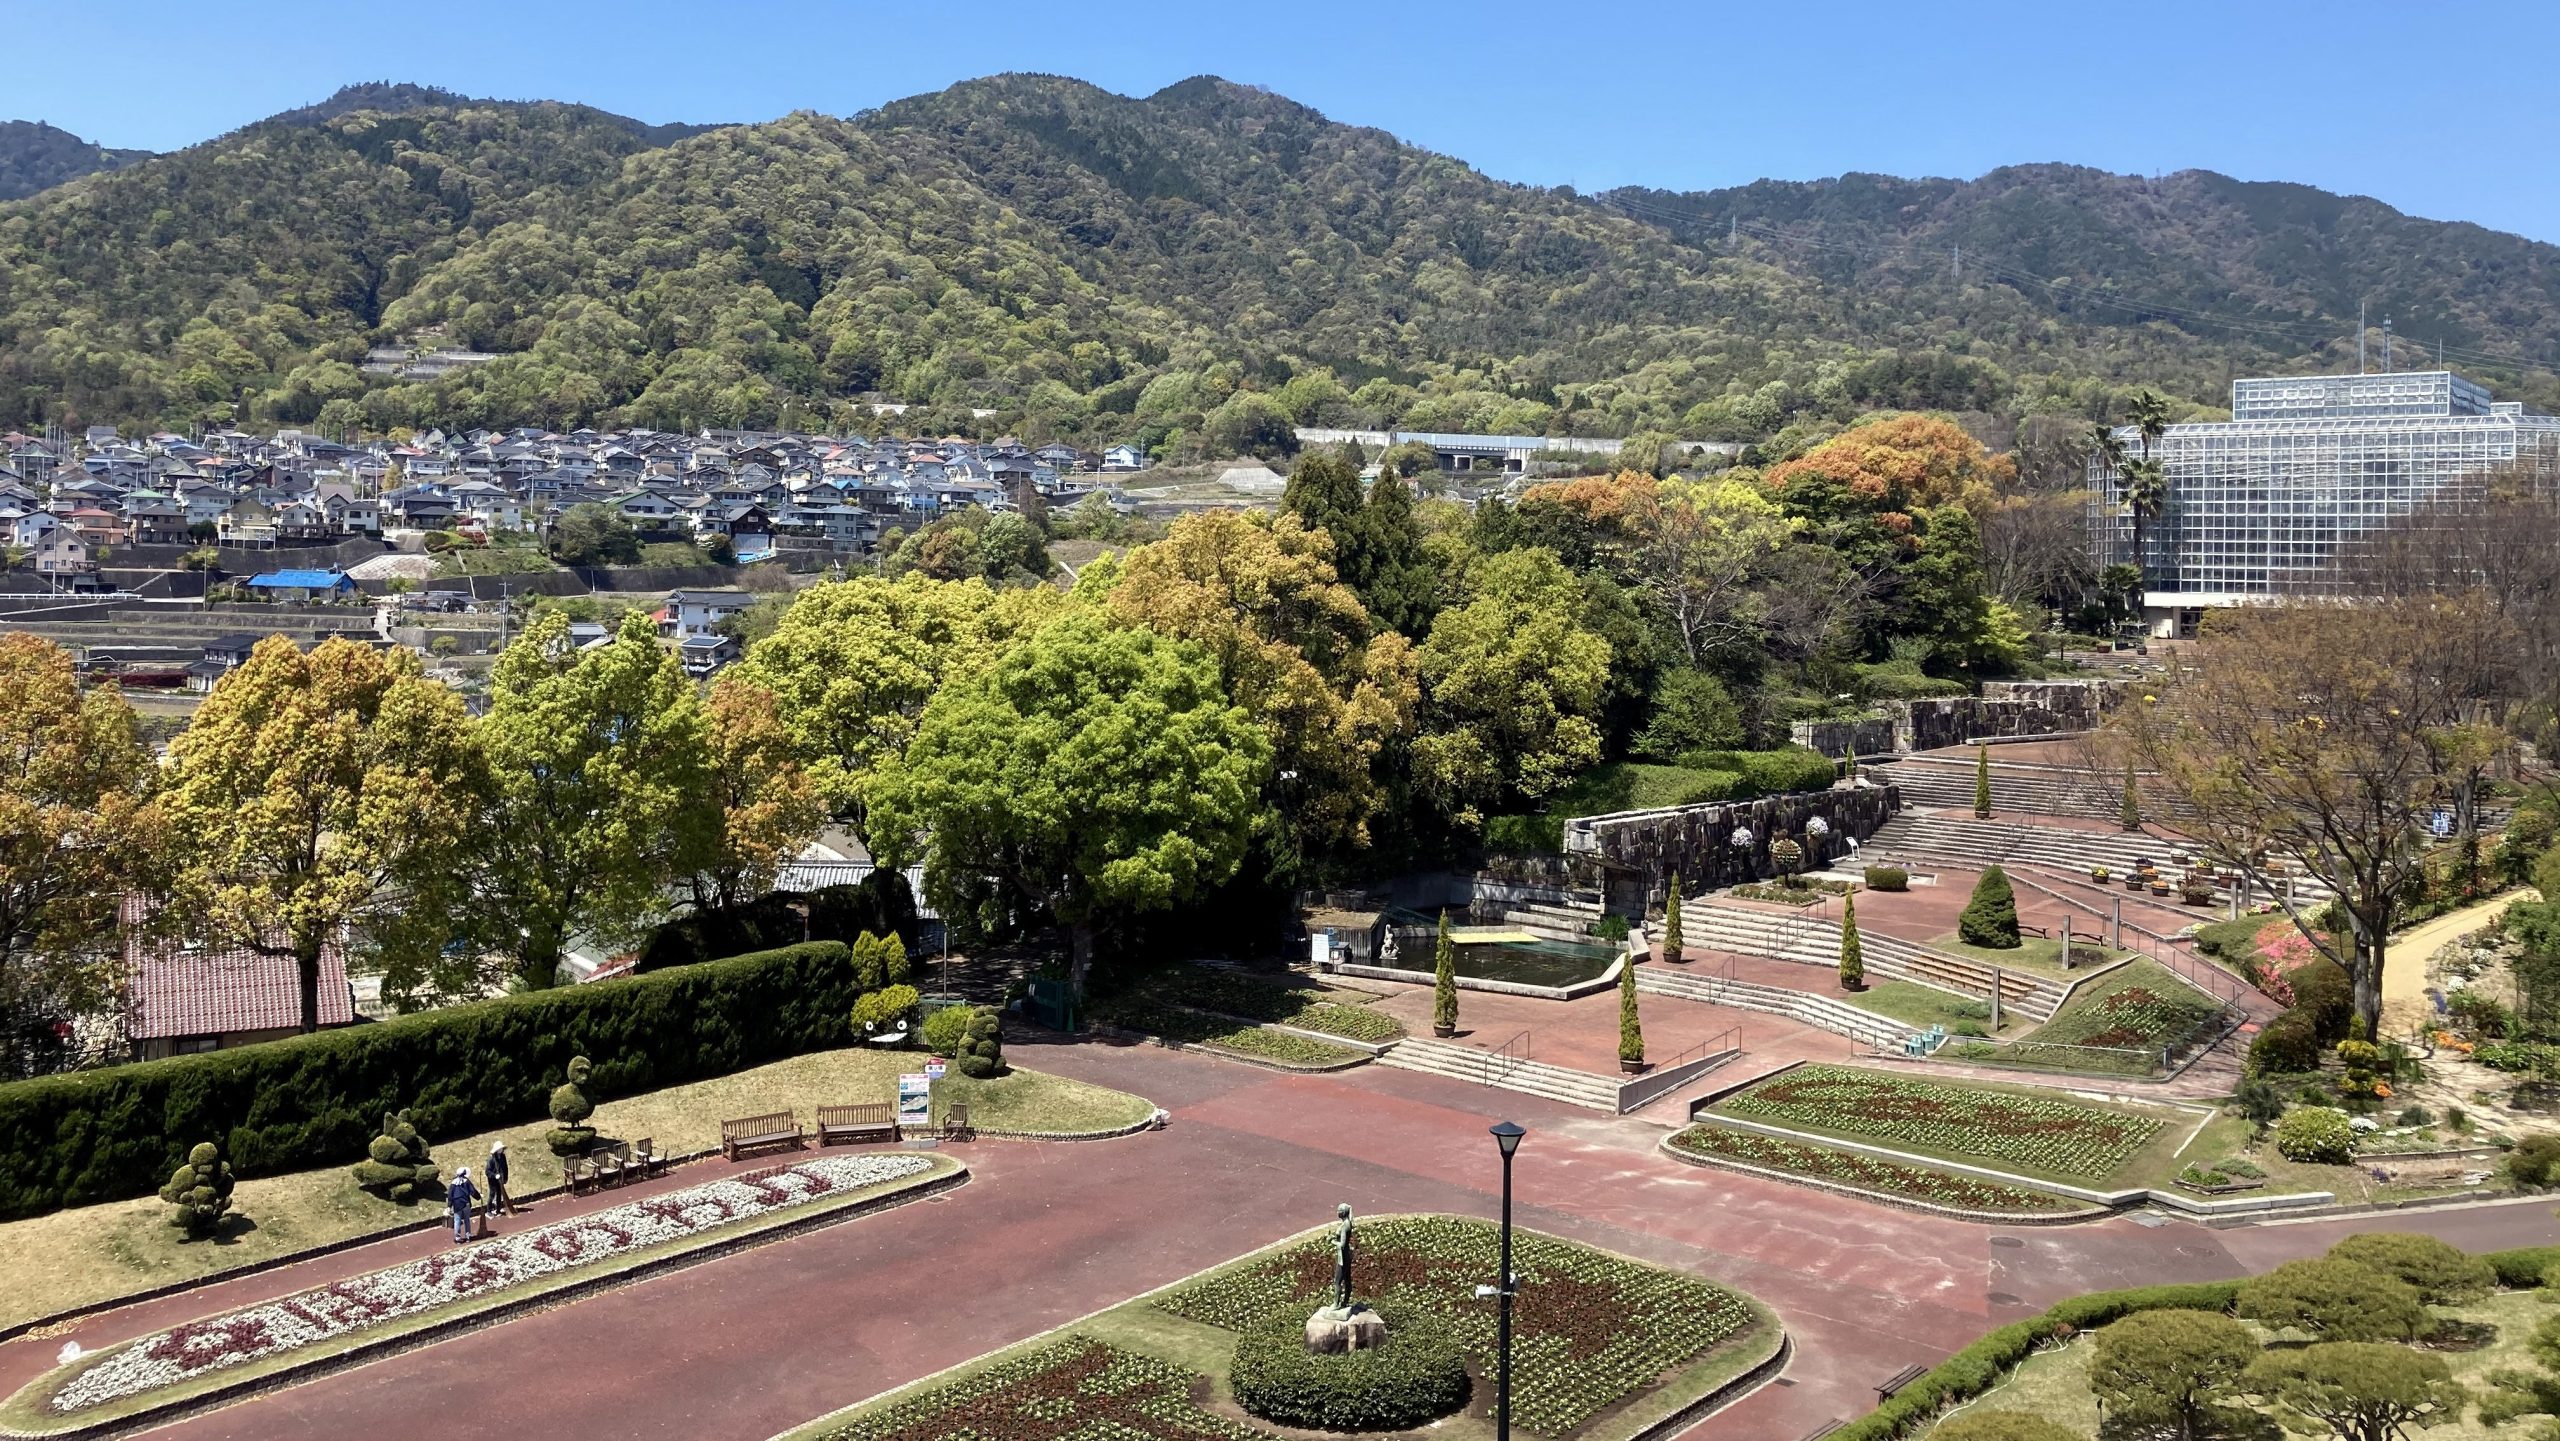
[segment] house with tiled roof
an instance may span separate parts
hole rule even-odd
[[[224,947],[150,935],[142,925],[142,902],[126,901],[127,1037],[136,1060],[152,1060],[285,1038],[300,1032],[301,1006],[298,973],[293,956],[244,947]],[[341,949],[333,943],[321,951],[317,996],[320,1026],[327,1028],[352,1025],[357,1019]],[[281,948],[281,933],[267,939]]]

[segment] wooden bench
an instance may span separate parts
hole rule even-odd
[[[874,1141],[895,1142],[901,1138],[900,1126],[889,1103],[844,1104],[817,1107],[817,1134],[821,1145]]]
[[[970,1120],[968,1103],[956,1101],[947,1104],[941,1132],[944,1139],[962,1139],[974,1137],[974,1129]]]
[[[1890,1399],[1901,1390],[1927,1373],[1927,1367],[1915,1363],[1896,1372],[1875,1388],[1879,1403]]]
[[[772,1146],[786,1146],[797,1149],[805,1135],[790,1111],[777,1113],[726,1120],[721,1123],[721,1147],[725,1158],[735,1160],[742,1151]]]

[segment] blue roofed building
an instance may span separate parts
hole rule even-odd
[[[265,598],[280,600],[305,600],[343,598],[357,593],[356,583],[343,572],[317,569],[292,569],[258,574],[247,582],[248,588]]]

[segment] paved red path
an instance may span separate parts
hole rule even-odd
[[[1799,1344],[1788,1387],[1768,1387],[1693,1431],[1702,1438],[1792,1437],[1866,1408],[1874,1382],[1906,1363],[1934,1361],[1999,1321],[2091,1287],[2235,1274],[2324,1248],[2340,1234],[2377,1225],[2430,1230],[2473,1248],[2560,1241],[2547,1202],[2219,1232],[2178,1223],[2011,1230],[1921,1218],[1796,1188],[1682,1166],[1652,1149],[1666,1128],[1377,1066],[1331,1076],[1288,1076],[1145,1045],[1017,1045],[1017,1062],[1150,1095],[1174,1113],[1169,1130],[1110,1142],[1068,1145],[984,1142],[960,1148],[976,1178],[956,1193],[772,1244],[512,1321],[166,1428],[159,1435],[339,1440],[352,1417],[398,1415],[450,1433],[758,1441],[814,1416],[1070,1320],[1323,1221],[1339,1201],[1368,1212],[1441,1209],[1490,1214],[1500,1173],[1484,1125],[1505,1114],[1532,1128],[1517,1165],[1523,1223],[1729,1282],[1775,1306]],[[97,1340],[168,1324],[184,1304],[92,1322]],[[60,1343],[21,1341],[0,1349],[0,1365],[24,1365],[16,1351]]]

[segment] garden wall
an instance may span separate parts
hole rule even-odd
[[[1901,807],[1898,788],[1885,785],[1789,794],[1756,799],[1577,819],[1566,824],[1566,846],[1571,852],[1596,858],[1613,872],[1613,880],[1627,876],[1643,887],[1643,906],[1648,912],[1662,901],[1669,876],[1677,871],[1686,895],[1773,875],[1768,847],[1781,836],[1797,839],[1807,849],[1806,869],[1818,869],[1844,851],[1846,837],[1869,837]],[[1828,824],[1830,834],[1816,842],[1806,838],[1806,821],[1818,816]],[[1732,844],[1737,829],[1751,832],[1747,847]],[[1611,888],[1612,910],[1620,898],[1615,883]]]
[[[1896,722],[1890,718],[1871,718],[1852,721],[1827,721],[1795,722],[1791,728],[1791,741],[1836,760],[1853,755],[1876,755],[1896,750]]]
[[[1895,730],[1893,749],[1900,751],[1929,750],[1964,744],[1979,738],[2012,738],[2082,732],[2093,728],[2121,691],[2120,682],[1987,682],[1981,696],[1885,703]]]
[[[587,1094],[599,1100],[715,1076],[846,1042],[856,983],[849,948],[839,942],[815,942],[590,985],[527,993],[277,1042],[0,1085],[0,1220],[155,1192],[193,1143],[215,1140],[243,1178],[361,1160],[385,1112],[406,1109],[432,1142],[541,1117],[571,1055],[587,1055],[596,1067]]]

